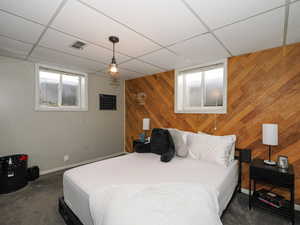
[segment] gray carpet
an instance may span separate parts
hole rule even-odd
[[[40,177],[39,179],[31,183],[26,187],[14,193],[2,195],[0,195],[0,225],[65,225],[59,214],[57,206],[58,204],[58,197],[62,195],[62,172],[58,172]],[[284,225],[291,224],[286,219],[269,213],[259,209],[256,209],[249,211],[248,206],[247,196],[243,194],[238,194],[233,200],[229,207],[223,216],[222,221],[224,225]],[[296,223],[300,225],[300,217],[297,212]]]

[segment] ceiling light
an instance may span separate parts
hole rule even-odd
[[[118,69],[115,57],[115,44],[119,42],[119,38],[115,36],[110,36],[109,39],[109,41],[113,43],[113,55],[111,63],[109,66],[109,70],[108,71],[111,76],[116,77],[118,74]]]

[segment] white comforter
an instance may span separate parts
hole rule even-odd
[[[219,210],[217,196],[217,192],[214,188],[206,186],[202,184],[176,184],[138,185],[121,185],[108,187],[90,195],[89,203],[94,225],[222,225],[218,214]]]

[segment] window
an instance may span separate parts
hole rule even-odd
[[[185,69],[176,71],[175,80],[175,112],[178,113],[226,113],[227,85],[227,60],[215,63],[210,65],[193,67],[194,68]]]
[[[82,111],[87,110],[87,75],[71,71],[64,70],[37,65],[36,70],[36,110],[42,110],[49,111],[47,110],[62,111]]]

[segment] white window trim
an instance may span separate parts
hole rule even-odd
[[[228,62],[227,58],[222,60],[221,60],[203,64],[195,66],[184,68],[183,69],[175,70],[175,87],[174,92],[175,90],[174,97],[174,103],[175,101],[174,108],[174,112],[177,113],[181,113],[186,114],[190,113],[205,114],[226,114],[227,112],[227,82],[228,66]],[[187,70],[195,69],[203,67],[207,67],[215,65],[216,64],[224,64],[224,68],[223,91],[224,89],[223,98],[223,106],[214,107],[210,106],[208,107],[202,106],[200,110],[199,108],[192,110],[194,109],[188,110],[186,109],[182,110],[178,110],[177,107],[177,78],[180,73]],[[201,85],[203,85],[203,82],[201,82]],[[203,95],[202,98],[204,97]],[[202,101],[203,103],[203,98]]]
[[[51,66],[40,64],[35,64],[35,111],[58,111],[56,112],[63,111],[88,111],[88,74],[81,72],[71,70],[62,68],[60,67]],[[85,78],[84,91],[83,95],[79,99],[80,106],[60,106],[56,107],[42,106],[39,103],[39,72],[41,67],[43,68],[47,68],[50,70],[56,70],[72,74],[77,74],[82,76]],[[84,98],[84,104],[82,107],[82,98]],[[82,89],[80,86],[80,91],[81,93]],[[61,99],[59,96],[59,101],[61,101]],[[61,85],[59,85],[59,88],[61,88]],[[81,82],[80,80],[80,84],[81,86]]]

